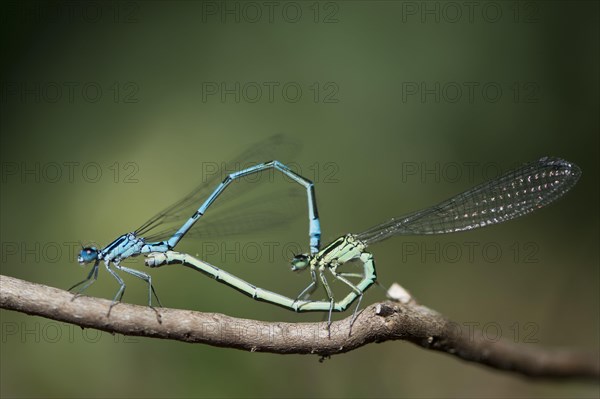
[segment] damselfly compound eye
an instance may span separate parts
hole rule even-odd
[[[294,256],[294,257],[291,262],[292,266],[292,268],[291,266],[292,271],[297,271],[304,270],[310,263],[310,257],[306,254],[301,254]]]
[[[98,250],[94,247],[85,247],[80,251],[80,255],[78,257],[78,261],[81,265],[90,263],[95,262],[98,258]]]

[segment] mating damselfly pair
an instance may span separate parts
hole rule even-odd
[[[150,219],[135,230],[120,236],[104,248],[83,247],[78,258],[80,264],[94,264],[86,279],[68,289],[80,287],[77,293],[81,293],[97,279],[100,260],[120,286],[110,308],[123,298],[125,284],[114,268],[142,279],[148,284],[148,302],[152,307],[152,295],[156,296],[150,275],[121,265],[122,260],[142,254],[146,255],[146,265],[152,267],[179,263],[199,271],[255,299],[271,303],[297,312],[316,311],[329,312],[328,325],[330,325],[332,312],[341,312],[358,299],[354,317],[364,293],[377,280],[373,255],[365,250],[369,246],[396,235],[426,235],[459,232],[500,223],[525,215],[558,199],[573,187],[581,175],[581,171],[577,165],[558,158],[544,157],[466,191],[436,205],[407,215],[396,217],[357,234],[347,234],[338,238],[324,248],[320,248],[321,231],[313,183],[293,171],[283,163],[272,160],[228,173],[221,182],[215,177],[202,184],[187,195]],[[295,255],[290,260],[291,270],[296,271],[310,270],[310,284],[294,298],[263,289],[206,262],[173,250],[184,236],[193,235],[202,223],[201,218],[233,182],[243,177],[261,173],[267,170],[277,170],[305,189],[307,198],[309,225],[309,253]],[[243,165],[250,159],[271,154],[276,157],[278,150],[286,141],[282,136],[275,136],[253,146],[229,164]],[[341,282],[350,289],[344,298],[337,300],[330,286],[328,277]],[[346,272],[339,270],[341,266],[351,261],[361,263],[361,272]],[[324,288],[325,299],[310,299],[320,285]],[[184,212],[193,209],[191,217]]]

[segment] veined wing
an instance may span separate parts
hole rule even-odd
[[[170,237],[169,233],[173,234],[200,206],[219,184],[229,173],[254,165],[276,159],[286,163],[299,149],[299,145],[294,141],[280,134],[257,143],[229,162],[223,162],[215,173],[200,184],[188,194],[151,218],[134,231],[138,237],[144,237],[149,241],[159,241]],[[221,205],[228,198],[235,198],[227,193],[236,184],[233,184],[215,201]],[[247,184],[245,189],[249,190],[261,184]]]
[[[358,239],[369,245],[383,240],[395,235],[412,235],[441,234],[468,230],[504,222],[522,216],[547,205],[558,199],[573,187],[581,175],[581,170],[577,165],[558,158],[545,157],[533,162],[529,163],[494,180],[488,181],[432,207],[400,217],[396,217],[356,235]]]
[[[299,187],[287,189],[282,195],[274,196],[267,193],[250,200],[242,201],[236,201],[232,206],[220,208],[213,214],[207,215],[206,220],[200,220],[185,236],[203,239],[247,234],[251,232],[264,231],[285,227],[294,219],[306,212],[303,206],[305,202],[299,201],[305,198],[305,194]],[[159,241],[164,237],[170,237],[177,232],[180,226],[176,225],[145,237],[147,241]]]

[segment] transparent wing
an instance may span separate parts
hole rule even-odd
[[[214,238],[227,236],[242,235],[252,232],[275,229],[285,227],[293,220],[306,212],[306,208],[302,206],[301,200],[305,199],[305,193],[299,189],[289,189],[281,195],[273,196],[268,193],[253,199],[242,202],[236,201],[234,206],[220,208],[204,220],[200,220],[186,235],[186,237],[203,238]],[[145,237],[147,241],[159,241],[164,237],[170,237],[177,232],[180,226],[176,225]]]
[[[214,172],[188,194],[151,218],[135,230],[136,235],[145,238],[149,241],[159,241],[169,238],[200,206],[218,185],[229,173],[261,163],[276,159],[287,163],[299,149],[298,143],[282,135],[275,135],[254,145],[229,162],[221,162]],[[216,201],[220,208],[225,202],[236,197],[230,193],[236,190],[236,186],[242,186],[232,183]],[[246,184],[243,188],[247,191],[256,187],[261,184]],[[200,228],[203,221],[199,221],[196,227]]]
[[[581,175],[581,170],[577,165],[558,158],[545,157],[533,162],[529,163],[494,180],[486,182],[447,200],[435,206],[400,217],[393,218],[382,224],[373,227],[357,235],[358,239],[369,245],[383,240],[395,235],[412,235],[439,234],[463,231],[500,223],[522,216],[547,205],[559,198],[573,187]]]

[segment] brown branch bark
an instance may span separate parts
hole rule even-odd
[[[285,354],[314,354],[325,356],[344,353],[374,342],[378,343],[390,340],[404,340],[428,349],[440,351],[465,360],[531,377],[600,379],[600,363],[598,353],[585,353],[566,350],[546,350],[530,345],[519,345],[506,341],[492,342],[483,338],[481,334],[472,334],[436,312],[414,302],[400,303],[388,301],[372,305],[361,311],[349,334],[350,317],[332,324],[330,338],[323,323],[278,323],[235,318],[220,314],[161,308],[157,309],[121,303],[114,307],[107,318],[110,300],[81,296],[73,300],[73,294],[66,291],[0,275],[0,307],[112,333],[176,340],[244,350]]]

